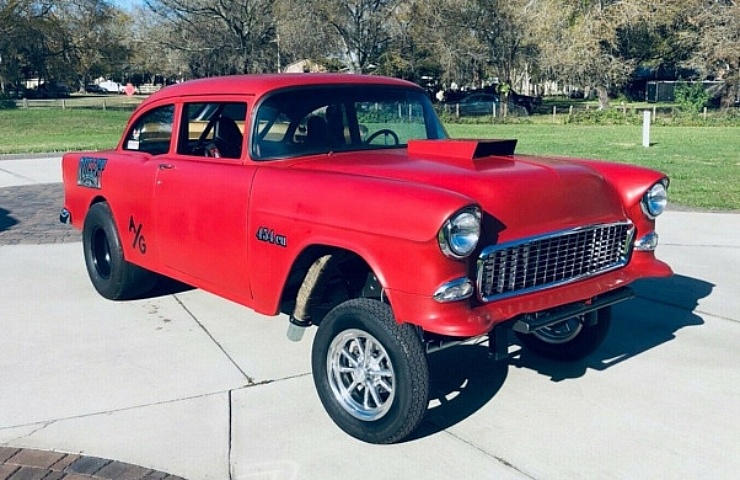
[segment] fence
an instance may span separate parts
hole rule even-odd
[[[436,106],[438,113],[446,117],[453,117],[457,118],[472,117],[483,118],[487,117],[493,120],[497,118],[510,117],[526,117],[528,114],[527,110],[521,106],[511,103],[504,105],[497,102],[479,102],[463,103],[465,102],[455,103],[450,102],[446,103],[441,103]]]
[[[16,101],[16,106],[22,109],[45,108],[78,109],[103,109],[132,110],[136,108],[146,96],[113,96],[76,96],[58,99],[35,99],[31,100],[24,98]]]
[[[684,120],[688,117],[675,106],[659,106],[652,104],[633,105],[614,103],[606,110],[599,110],[597,105],[580,103],[570,104],[558,102],[538,106],[529,114],[522,108],[509,106],[507,114],[503,115],[499,105],[489,105],[486,113],[474,112],[468,112],[455,103],[435,104],[435,108],[445,121],[455,122],[492,123],[506,122],[545,123],[568,123],[574,121],[587,121],[592,118],[593,123],[611,123],[623,120],[629,123],[641,123],[643,112],[647,109],[651,114],[651,123],[668,122],[680,116]],[[717,116],[718,111],[705,108],[692,117],[699,120],[706,120]]]
[[[717,93],[724,84],[722,81],[708,81],[696,82],[692,81],[688,82],[684,81],[648,81],[646,87],[646,100],[651,103],[660,102],[671,102],[675,101],[675,96],[676,88],[683,84],[688,85],[701,84],[710,94]]]

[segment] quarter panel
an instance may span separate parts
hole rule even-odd
[[[149,251],[147,241],[152,231],[138,227],[152,224],[152,203],[154,180],[157,162],[152,160],[151,155],[140,153],[120,153],[113,151],[97,152],[68,154],[63,157],[62,165],[65,193],[65,206],[71,213],[73,226],[82,230],[88,209],[96,201],[106,201],[110,206],[122,243],[125,258],[129,261],[150,269],[157,269],[156,257]],[[97,184],[92,180],[97,177]]]

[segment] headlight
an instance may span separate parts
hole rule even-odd
[[[663,213],[667,204],[667,179],[664,179],[652,186],[643,196],[641,204],[644,213],[651,219],[653,219]]]
[[[481,217],[480,210],[475,207],[470,207],[462,210],[455,214],[447,220],[441,229],[438,235],[438,239],[441,250],[446,255],[453,258],[460,259],[466,257],[472,253],[477,246],[480,236]]]

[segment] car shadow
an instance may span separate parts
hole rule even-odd
[[[158,276],[157,280],[152,289],[136,298],[136,300],[157,298],[185,292],[196,289],[189,285],[170,278],[162,276]]]
[[[700,299],[710,295],[714,287],[712,283],[680,275],[675,275],[666,279],[651,279],[638,281],[632,285],[636,294],[636,298],[613,307],[611,328],[602,346],[584,360],[573,362],[563,362],[546,359],[523,348],[512,354],[509,361],[510,365],[517,368],[527,368],[538,372],[556,382],[582,377],[589,370],[602,371],[623,362],[674,339],[676,332],[682,328],[704,324],[704,320],[693,312]]]
[[[508,365],[506,361],[495,361],[489,353],[487,343],[473,345],[462,345],[428,355],[430,378],[430,403],[422,423],[407,441],[419,439],[442,431],[466,419],[488,403],[499,391],[507,377]]]
[[[489,354],[487,342],[455,347],[429,355],[430,385],[430,403],[422,424],[408,441],[416,440],[442,431],[464,420],[484,406],[498,393],[507,377],[510,367],[530,369],[548,377],[554,382],[580,378],[590,370],[603,371],[674,339],[676,332],[682,328],[704,324],[704,320],[693,312],[701,299],[710,295],[714,287],[711,283],[680,275],[665,279],[644,280],[633,283],[637,297],[614,307],[610,332],[601,347],[595,352],[581,361],[563,362],[546,359],[518,346],[515,335],[511,335],[512,345],[508,361],[495,361]]]
[[[8,230],[19,223],[17,219],[12,216],[10,211],[4,208],[0,208],[0,232]]]

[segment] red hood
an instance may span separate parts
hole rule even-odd
[[[468,141],[437,140],[412,143],[409,149],[401,149],[329,154],[310,158],[295,164],[295,168],[322,170],[369,177],[388,178],[431,185],[466,195],[483,208],[489,228],[493,228],[501,241],[528,235],[589,224],[622,220],[627,218],[620,199],[612,185],[598,172],[587,166],[565,160],[521,155],[492,155],[475,158],[477,154],[486,155],[491,149],[478,149]]]

